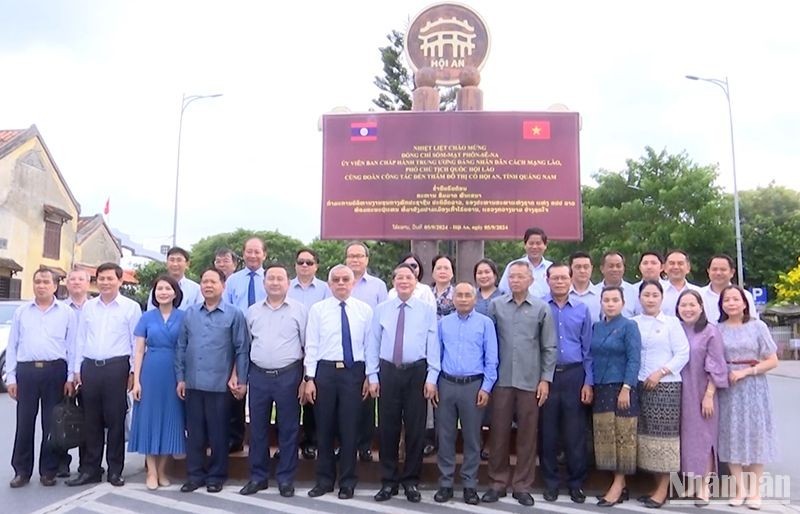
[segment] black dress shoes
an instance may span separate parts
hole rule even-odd
[[[12,488],[19,488],[24,486],[28,484],[31,478],[27,477],[24,477],[20,475],[17,475],[10,481],[9,486]]]
[[[507,495],[507,491],[498,491],[494,489],[490,488],[485,492],[481,498],[481,502],[488,503],[493,503],[497,502],[501,498]]]
[[[531,494],[526,492],[516,492],[511,496],[518,501],[518,503],[524,506],[533,506],[535,502]]]
[[[374,499],[377,502],[382,502],[390,500],[392,497],[397,495],[400,489],[396,486],[383,485],[379,492],[375,494]]]
[[[101,475],[93,475],[86,473],[81,472],[78,476],[73,479],[69,480],[65,482],[67,486],[80,486],[93,483],[101,483]]]
[[[649,497],[643,502],[645,507],[654,509],[661,508],[666,502],[666,498],[664,501],[660,502],[656,501],[651,497]]]
[[[223,488],[222,484],[218,483],[213,483],[211,484],[207,484],[206,489],[208,493],[217,493],[221,492]]]
[[[42,486],[48,487],[55,486],[57,482],[55,476],[51,475],[40,476],[40,482]]]
[[[436,453],[436,447],[432,444],[426,444],[424,447],[423,452],[423,456],[426,457],[430,456]]]
[[[623,503],[624,500],[621,494],[615,501],[610,501],[603,497],[599,500],[598,501],[596,505],[600,507],[611,507],[615,505]]]
[[[405,487],[405,495],[408,501],[414,503],[419,503],[421,500],[421,494],[419,490],[417,485],[410,485]]]
[[[586,496],[582,489],[578,488],[578,489],[569,489],[570,498],[572,502],[581,504],[585,502]]]
[[[301,453],[303,459],[310,460],[314,460],[317,455],[317,451],[315,447],[311,445],[309,445],[302,448]]]
[[[124,486],[125,485],[125,481],[120,474],[110,474],[107,479],[108,483],[109,483],[113,486],[118,487]]]
[[[553,502],[557,501],[559,494],[559,493],[558,489],[546,489],[543,494],[544,501],[545,500],[549,502]]]
[[[480,454],[480,456],[481,460],[486,461],[488,460],[489,456],[489,454],[488,450],[485,449],[481,449]]]
[[[56,477],[61,478],[68,478],[70,475],[70,468],[69,464],[65,463],[61,463],[58,468],[58,470],[56,474]]]
[[[259,491],[264,490],[268,488],[268,481],[250,481],[244,486],[240,489],[239,493],[242,495],[251,495],[256,493]]]
[[[453,487],[440,487],[437,491],[434,496],[434,501],[438,503],[444,503],[448,501],[453,498]]]
[[[354,488],[352,487],[342,486],[344,487],[340,487],[338,494],[338,498],[341,499],[349,499],[353,498],[354,494]]]
[[[321,496],[325,494],[334,491],[332,486],[327,487],[317,484],[312,489],[307,492],[308,496],[313,498]]]
[[[360,461],[366,463],[373,462],[373,457],[372,453],[370,449],[365,449],[367,450],[362,450],[358,452],[358,456]]]
[[[288,498],[293,497],[295,493],[295,489],[293,485],[289,484],[281,484],[283,485],[279,485],[279,492],[282,497]]]
[[[477,505],[480,503],[480,499],[477,493],[477,490],[473,488],[464,488],[463,493],[463,498],[465,503],[472,505]]]
[[[181,486],[180,491],[184,493],[192,492],[201,487],[203,485],[202,484],[190,481],[188,481]]]

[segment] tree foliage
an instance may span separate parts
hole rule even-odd
[[[800,304],[800,259],[798,259],[797,264],[785,273],[779,273],[778,279],[775,288],[777,295],[777,303],[785,304],[787,303],[796,304]]]
[[[136,277],[139,284],[122,286],[121,293],[125,296],[137,302],[144,308],[146,308],[154,280],[159,276],[167,272],[165,262],[150,261],[136,269]]]

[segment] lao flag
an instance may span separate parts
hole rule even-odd
[[[377,122],[355,122],[351,124],[351,136],[350,138],[351,142],[358,142],[377,141]]]
[[[522,133],[523,139],[534,139],[545,140],[550,139],[550,121],[525,120],[523,123]]]

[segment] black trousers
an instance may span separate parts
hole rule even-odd
[[[427,408],[427,402],[424,397],[424,386],[427,373],[427,361],[421,360],[409,367],[399,369],[390,362],[381,359],[379,375],[380,379],[379,426],[379,441],[382,485],[394,486],[401,482],[404,486],[418,485],[422,466]],[[400,432],[405,425],[405,453],[402,474],[398,468],[398,459]]]
[[[67,371],[67,366],[64,360],[41,362],[17,362],[17,385],[16,430],[12,459],[12,465],[16,475],[29,478],[33,473],[35,422],[41,405],[41,420],[42,438],[39,457],[39,476],[55,477],[58,467],[58,454],[50,448],[46,441],[50,429],[53,408],[62,400]]]
[[[582,488],[587,472],[586,433],[586,413],[587,407],[580,402],[580,392],[584,383],[585,373],[582,365],[578,365],[560,371],[556,371],[550,387],[549,397],[542,407],[541,414],[541,426],[540,466],[546,488],[557,489],[560,481],[557,459],[558,448],[563,448],[566,456],[567,472],[567,486],[571,489]]]
[[[300,446],[304,449],[311,446],[315,447],[317,446],[316,435],[316,423],[313,405],[309,404],[302,406],[302,433],[303,437]]]
[[[187,388],[185,401],[187,434],[186,455],[187,477],[189,481],[199,484],[217,484],[222,485],[227,478],[228,472],[228,458],[229,428],[230,411],[229,392],[213,392]],[[212,450],[207,462],[206,447]]]
[[[229,444],[230,448],[243,446],[246,426],[246,414],[245,410],[247,398],[246,393],[240,400],[228,394],[230,405],[230,422],[229,433],[230,439]]]
[[[85,450],[81,460],[81,471],[93,475],[98,475],[102,473],[101,467],[104,445],[106,450],[106,459],[109,475],[122,475],[125,453],[125,421],[127,410],[127,384],[130,371],[129,356],[124,356],[97,362],[89,359],[84,359],[81,368],[82,398],[85,420]]]
[[[369,397],[361,403],[359,418],[359,422],[357,444],[357,449],[361,451],[371,450],[375,432],[375,411],[376,399]]]
[[[340,449],[339,462],[340,470],[339,487],[355,487],[357,482],[356,469],[357,434],[360,410],[362,406],[361,392],[365,376],[365,362],[356,362],[351,368],[339,367],[332,361],[319,361],[315,381],[317,393],[314,410],[317,423],[318,458],[316,470],[317,484],[326,487],[333,487],[336,480],[336,460],[334,456],[334,440],[337,433],[340,441]]]

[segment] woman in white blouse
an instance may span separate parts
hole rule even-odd
[[[639,288],[639,299],[643,313],[633,318],[641,334],[641,363],[639,373],[640,415],[638,424],[637,449],[638,468],[654,473],[656,477],[656,488],[651,495],[638,498],[648,508],[659,508],[666,502],[669,482],[669,473],[680,471],[681,371],[688,361],[690,352],[688,340],[679,320],[674,316],[661,313],[663,289],[658,281],[644,280]]]

